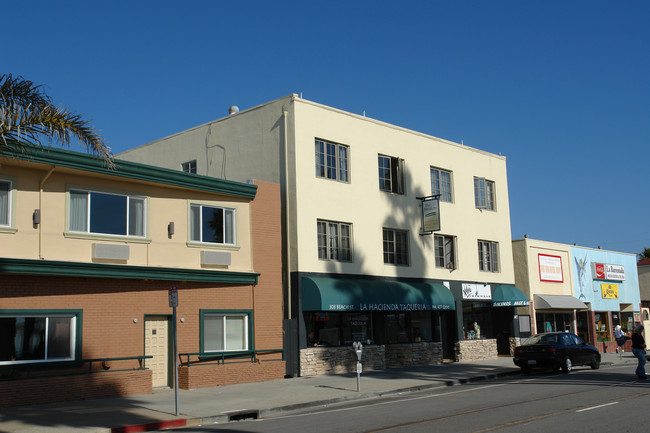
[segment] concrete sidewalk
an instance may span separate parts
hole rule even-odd
[[[357,374],[349,374],[292,378],[258,383],[240,384],[193,390],[179,390],[179,416],[175,416],[175,401],[173,389],[151,394],[118,398],[109,398],[0,409],[0,432],[25,433],[70,432],[138,432],[185,426],[225,423],[237,419],[259,417],[310,407],[314,407],[354,400],[378,398],[393,394],[436,388],[520,374],[520,370],[514,365],[511,357],[500,357],[493,361],[460,362],[442,365],[367,372],[361,374],[361,391],[357,392]],[[625,353],[621,359],[618,354],[602,354],[602,365],[625,363],[635,364],[636,360],[631,353]],[[634,373],[634,366],[630,364],[630,375]]]

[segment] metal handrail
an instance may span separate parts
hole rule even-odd
[[[138,368],[132,370],[141,370],[146,369],[143,365],[143,360],[154,358],[150,355],[141,355],[137,356],[125,357],[99,358],[64,361],[55,361],[50,363],[46,362],[13,364],[9,364],[0,366],[0,372],[5,371],[19,370],[28,372],[25,377],[29,377],[33,370],[53,370],[67,368],[80,367],[87,362],[89,365],[88,374],[95,372],[92,367],[94,362],[118,361],[129,360],[138,360],[139,366]],[[63,376],[67,374],[48,374],[37,377],[50,377]]]
[[[212,352],[202,352],[182,353],[178,354],[180,363],[181,366],[185,365],[189,367],[189,365],[208,362],[216,362],[218,364],[225,364],[227,359],[238,358],[245,358],[250,356],[250,361],[245,361],[253,363],[258,362],[258,354],[282,353],[281,361],[285,361],[284,349],[263,349],[261,350],[254,350],[235,352],[222,352],[218,353]],[[198,356],[199,360],[192,361],[191,356]],[[184,363],[183,358],[187,358]],[[272,361],[277,361],[274,358]]]

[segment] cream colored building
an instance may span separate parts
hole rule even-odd
[[[457,358],[464,339],[496,340],[497,334],[510,332],[514,305],[527,304],[527,300],[516,294],[511,241],[506,158],[501,156],[289,95],[246,110],[232,109],[231,115],[124,152],[118,156],[124,159],[236,181],[250,178],[281,183],[284,215],[282,230],[285,241],[283,256],[287,290],[286,317],[298,320],[300,348],[311,344],[346,347],[356,340],[384,345],[440,342],[445,357]],[[422,198],[439,194],[440,229],[434,233],[423,233]],[[496,356],[496,345],[489,353]]]

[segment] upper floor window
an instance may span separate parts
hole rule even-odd
[[[439,235],[434,235],[434,246],[436,267],[450,269],[448,270],[456,269],[455,256],[455,238],[451,236]]]
[[[444,170],[432,167],[430,170],[431,176],[431,195],[440,195],[440,201],[451,202],[452,200],[451,177],[451,172]]]
[[[250,312],[225,312],[208,310],[206,311],[201,310],[201,318],[202,352],[231,352],[246,351],[250,350],[251,342],[249,326]]]
[[[478,240],[478,251],[479,267],[480,271],[491,272],[499,272],[499,257],[498,242]]]
[[[317,139],[315,141],[315,160],[316,176],[318,177],[336,180],[344,182],[349,182],[349,176],[348,159],[349,147],[344,145],[328,142]]]
[[[185,162],[181,164],[183,172],[196,174],[197,172],[197,161],[195,160],[190,160],[192,161]]]
[[[235,245],[235,237],[235,209],[209,206],[197,204],[190,204],[190,241],[197,242],[225,244]]]
[[[146,235],[146,197],[141,197],[91,191],[70,190],[69,230],[75,232],[142,237]]]
[[[400,194],[404,194],[404,160],[394,157],[379,155],[378,157],[379,185],[380,190]]]
[[[0,226],[8,227],[12,224],[11,217],[12,191],[12,185],[11,181],[0,179]]]
[[[81,321],[77,319],[81,312],[68,310],[64,311],[49,311],[35,312],[31,310],[22,314],[22,310],[0,310],[0,335],[5,336],[0,341],[0,365],[20,364],[25,363],[64,361],[74,360],[78,356],[77,335]]]
[[[390,229],[384,228],[383,231],[383,251],[384,263],[398,265],[409,265],[409,254],[408,231]]]
[[[475,207],[480,209],[495,210],[495,186],[493,181],[487,180],[485,178],[474,177],[475,206]]]
[[[318,248],[318,259],[325,260],[344,261],[348,262],[352,261],[351,228],[351,224],[337,222],[317,220],[317,226]]]

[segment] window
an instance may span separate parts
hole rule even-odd
[[[474,177],[475,206],[480,209],[495,210],[495,189],[494,182],[487,180],[483,178]]]
[[[11,216],[12,192],[12,183],[9,181],[0,179],[0,227],[9,227],[12,225]]]
[[[317,226],[318,248],[318,259],[325,260],[345,261],[349,262],[352,261],[351,232],[351,224],[317,220]]]
[[[448,270],[456,269],[455,260],[455,241],[454,237],[441,235],[434,235],[434,246],[436,267],[450,269]]]
[[[349,181],[348,156],[349,147],[347,146],[315,139],[315,160],[316,176],[318,177],[347,182]]]
[[[440,195],[440,201],[450,202],[452,201],[451,178],[451,172],[444,170],[432,167],[430,170],[431,176],[431,195]]]
[[[181,164],[182,166],[182,170],[183,172],[196,174],[197,172],[197,163],[196,159],[191,161],[185,162]]]
[[[252,321],[251,312],[247,311],[224,312],[220,311],[201,310],[201,352],[238,352],[251,350],[252,342],[252,324],[248,323]]]
[[[479,267],[480,271],[491,272],[499,272],[498,247],[498,243],[496,242],[478,240],[478,249]]]
[[[383,229],[383,249],[384,263],[398,265],[409,265],[409,260],[408,231],[395,230],[391,229]]]
[[[190,240],[193,242],[198,242],[235,245],[235,210],[227,208],[206,206],[207,205],[192,204],[190,207]]]
[[[69,197],[70,208],[69,217],[69,231],[74,232],[143,237],[146,233],[145,221],[146,215],[146,197],[140,197],[90,191],[70,190]]]
[[[81,325],[80,312],[60,311],[45,312],[41,313],[27,312],[23,313],[22,310],[6,311],[0,310],[0,365],[5,365],[40,362],[69,361],[77,358],[79,350],[76,337]]]
[[[400,194],[404,194],[404,160],[397,158],[380,155],[378,157],[379,181],[379,186],[380,190]]]

